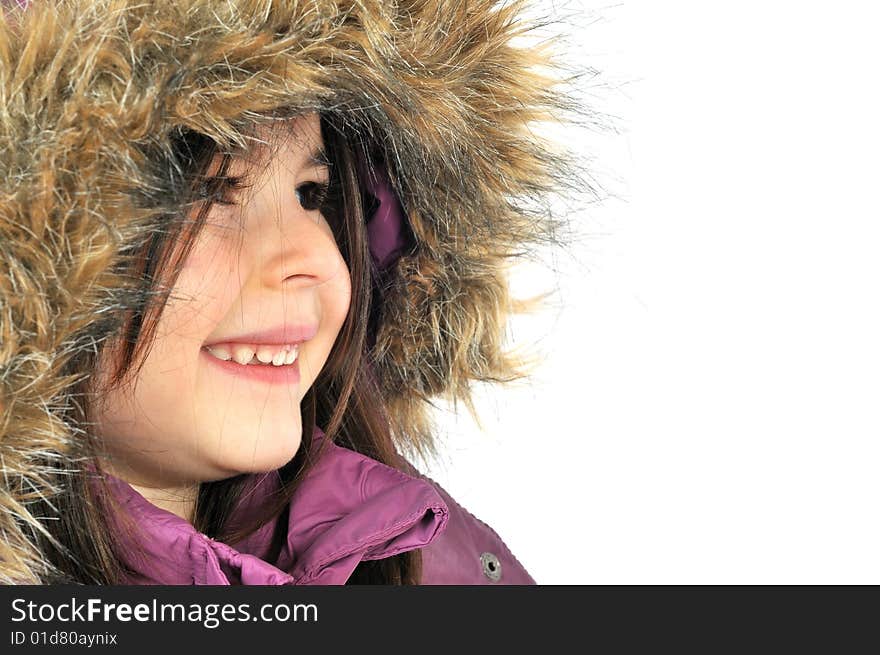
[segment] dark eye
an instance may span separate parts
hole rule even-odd
[[[236,202],[229,198],[228,194],[242,189],[247,188],[243,176],[214,176],[204,178],[197,190],[197,195],[198,199],[208,201],[222,205],[232,205]]]
[[[329,185],[327,183],[309,182],[298,186],[295,191],[298,200],[301,206],[307,211],[319,210],[323,208],[328,196]]]

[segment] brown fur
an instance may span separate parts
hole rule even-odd
[[[0,22],[0,470],[0,582],[37,581],[41,563],[32,536],[43,527],[27,506],[36,498],[51,498],[59,483],[51,462],[65,456],[86,427],[71,422],[72,387],[84,373],[76,369],[77,353],[96,348],[118,327],[117,315],[130,304],[131,283],[115,272],[143,242],[164,212],[174,211],[175,193],[161,167],[172,127],[195,128],[224,144],[244,146],[253,124],[280,108],[341,111],[383,154],[417,240],[416,249],[397,263],[384,305],[375,350],[376,368],[392,411],[395,438],[402,447],[430,453],[433,446],[426,402],[437,395],[470,403],[471,382],[510,380],[523,375],[522,362],[503,350],[505,321],[513,308],[504,271],[510,258],[554,237],[557,223],[549,214],[527,210],[521,199],[540,199],[558,187],[569,163],[529,132],[531,121],[553,119],[569,108],[555,86],[548,52],[514,47],[510,42],[524,27],[516,22],[522,3],[491,0],[303,0],[169,1],[92,0],[36,3],[25,13],[11,8]]]

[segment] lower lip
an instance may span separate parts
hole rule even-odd
[[[242,365],[231,359],[226,361],[218,359],[202,349],[201,354],[216,366],[227,373],[246,379],[276,385],[297,385],[300,381],[299,358],[292,364],[280,366],[268,365]]]

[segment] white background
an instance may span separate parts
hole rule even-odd
[[[443,460],[422,466],[472,513],[491,524],[540,584],[880,583],[878,400],[880,388],[878,210],[880,135],[878,17],[870,2],[628,2],[614,4],[587,1],[542,3],[541,9],[569,17],[568,48],[575,66],[596,68],[599,75],[580,84],[584,101],[617,118],[615,130],[565,135],[585,157],[606,191],[602,203],[583,204],[572,217],[584,234],[572,251],[541,269],[524,267],[513,280],[521,294],[558,286],[556,307],[539,317],[513,319],[513,343],[534,346],[546,357],[535,378],[518,388],[480,389],[478,399],[484,431],[477,430],[464,409],[437,413],[446,447]]]

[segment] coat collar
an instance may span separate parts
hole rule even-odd
[[[141,529],[143,538],[136,541],[125,531],[120,532],[122,558],[136,574],[130,579],[133,584],[216,585],[344,584],[360,561],[380,559],[428,545],[445,530],[450,510],[432,485],[349,449],[330,443],[309,471],[286,509],[287,538],[274,563],[265,559],[279,518],[267,524],[234,547],[211,539],[196,530],[189,522],[152,504],[121,479],[105,473],[110,488]],[[230,520],[240,518],[279,484],[278,471],[250,475],[251,491]],[[316,452],[324,434],[316,427],[311,451]]]

